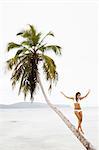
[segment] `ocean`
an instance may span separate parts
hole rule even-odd
[[[54,111],[49,108],[34,108],[32,109],[0,109],[0,150],[86,150],[83,146],[68,128],[58,116]],[[99,141],[98,143],[99,135],[99,109],[97,108],[84,108],[83,115],[83,121],[82,126],[85,133],[85,136],[96,148],[98,150],[99,146]],[[76,126],[77,126],[77,120],[75,115],[74,114],[72,109],[67,107],[65,108],[65,107],[60,109],[63,111],[63,112],[72,123]]]

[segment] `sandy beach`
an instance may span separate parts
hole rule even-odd
[[[73,150],[71,149],[78,150],[83,150],[85,149],[72,133],[55,113],[49,108],[36,108],[34,109],[0,109],[0,149],[3,150],[23,150],[21,149],[28,150]],[[83,128],[85,132],[85,135],[89,140],[97,149],[99,148],[98,141],[98,134],[99,110],[96,108],[89,108],[84,110],[83,116]],[[76,119],[71,108],[61,108],[61,109],[75,126],[77,121]]]

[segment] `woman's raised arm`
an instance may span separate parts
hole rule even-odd
[[[90,91],[89,89],[87,93],[87,94],[79,99],[81,99],[81,100],[85,98],[89,95]]]
[[[62,92],[60,92],[62,95],[69,99],[75,100],[74,99],[73,97],[69,97],[67,96]]]

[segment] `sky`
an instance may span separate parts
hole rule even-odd
[[[98,16],[99,12],[98,10],[97,1],[88,0],[86,1],[76,1],[78,0],[68,1],[45,1],[41,0],[33,1],[12,1],[8,0],[6,1],[0,1],[0,31],[1,35],[0,56],[0,104],[8,104],[25,101],[22,93],[19,97],[18,94],[18,86],[13,90],[12,90],[10,78],[12,73],[8,73],[6,69],[6,63],[5,65],[6,60],[12,56],[12,53],[8,54],[6,51],[7,43],[13,41],[18,41],[16,34],[22,30],[22,29],[26,28],[28,24],[32,24],[36,27],[38,31],[40,31],[45,34],[50,31],[53,31],[55,35],[55,38],[50,38],[48,42],[60,45],[62,48],[62,56],[56,56],[52,53],[48,54],[55,60],[57,66],[57,70],[59,75],[59,79],[57,83],[53,88],[52,92],[49,94],[47,86],[44,76],[41,72],[41,77],[42,83],[48,96],[52,103],[60,103],[72,106],[72,101],[64,98],[60,93],[61,90],[68,96],[74,96],[76,92],[81,91],[82,96],[86,94],[89,88],[91,92],[87,98],[81,102],[83,106],[99,106],[98,97],[98,32],[99,34],[98,27],[99,23]],[[39,88],[36,93],[34,99],[35,103],[37,101],[45,103],[43,96]],[[29,95],[26,101],[30,101]]]

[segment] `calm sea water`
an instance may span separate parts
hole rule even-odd
[[[73,150],[83,150],[85,149],[78,140],[66,126],[57,115],[55,112],[54,112],[49,108],[37,108],[33,109],[0,109],[0,150]],[[99,147],[98,143],[99,125],[99,112],[98,108],[85,108],[83,112],[83,124],[82,124],[85,134],[86,138],[98,149]],[[70,108],[60,108],[63,112],[74,125],[77,126],[77,121],[72,109]]]

